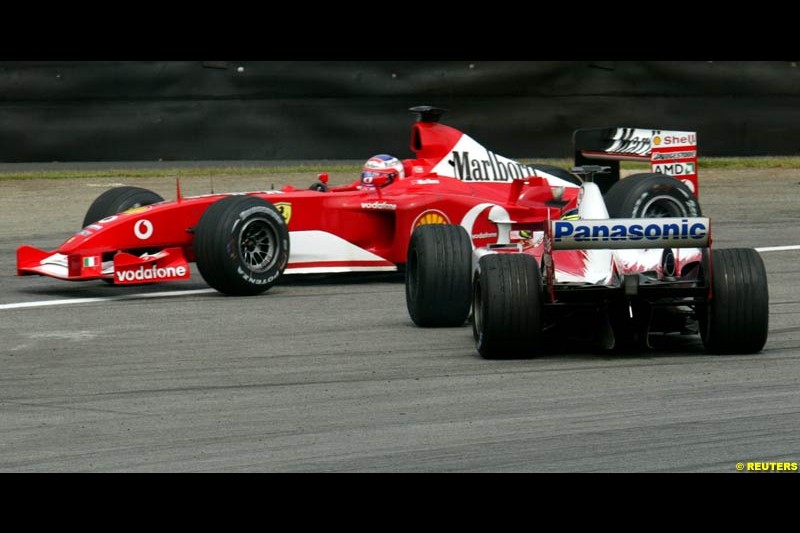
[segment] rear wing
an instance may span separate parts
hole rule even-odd
[[[711,234],[709,217],[686,217],[682,218],[580,220],[551,220],[548,229],[552,241],[551,245],[553,250],[588,249],[631,249],[654,248],[704,248],[710,246]]]
[[[698,195],[697,138],[696,132],[675,131],[620,127],[618,128],[597,128],[579,129],[574,132],[573,139],[576,166],[592,164],[599,160],[605,161],[604,165],[611,166],[611,173],[596,176],[595,181],[604,193],[620,179],[620,161],[641,161],[650,162],[651,172],[673,176],[685,183],[696,196]]]

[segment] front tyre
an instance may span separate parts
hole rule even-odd
[[[622,179],[614,184],[604,197],[610,218],[653,218],[676,217],[697,217],[702,215],[698,200],[691,191],[684,183],[673,177],[658,173],[644,173],[632,175]]]
[[[464,228],[457,225],[430,224],[421,226],[414,230],[410,241],[407,255],[405,287],[407,308],[412,321],[419,327],[453,327],[462,325],[469,316],[471,296],[471,268],[472,244],[469,236]]]
[[[718,354],[750,354],[759,352],[765,345],[768,333],[769,311],[769,298],[766,271],[761,256],[754,249],[720,249],[711,251],[711,270],[712,296],[705,310],[700,312],[700,324],[702,341],[708,352]]]
[[[285,269],[289,256],[289,232],[283,217],[274,205],[260,198],[252,196],[230,196],[215,202],[202,215],[196,228],[194,250],[198,269],[207,283],[220,292],[228,295],[245,296],[260,294],[274,285]]]
[[[491,254],[482,257],[479,262],[479,272],[475,277],[473,292],[473,331],[477,350],[483,358],[490,359],[528,357],[538,354],[542,338],[543,287],[540,269],[534,257],[526,254]]]
[[[164,200],[161,196],[154,192],[140,187],[128,186],[120,186],[108,190],[99,195],[90,206],[85,215],[82,228],[112,215],[134,208],[140,207],[160,202]]]

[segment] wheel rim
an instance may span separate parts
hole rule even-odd
[[[684,204],[675,198],[667,195],[662,195],[650,199],[643,207],[640,218],[657,218],[680,217],[684,217],[688,216],[688,212]]]
[[[279,240],[277,233],[271,224],[265,219],[255,219],[247,222],[242,228],[239,234],[239,244],[241,261],[253,272],[262,273],[270,269],[274,264],[278,256],[277,252]]]

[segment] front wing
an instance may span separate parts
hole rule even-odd
[[[17,251],[17,274],[21,276],[28,275],[41,275],[69,281],[83,281],[95,279],[105,279],[112,280],[114,284],[138,284],[189,279],[190,275],[189,265],[180,247],[167,248],[154,254],[143,254],[138,256],[122,252],[115,254],[113,260],[102,261],[102,254],[84,253],[65,254],[50,252],[29,246],[21,246]]]
[[[17,274],[21,276],[30,275],[41,275],[69,281],[84,281],[96,279],[105,279],[119,285],[136,284],[190,279],[190,268],[182,248],[178,247],[166,248],[154,254],[134,255],[122,252],[116,253],[112,260],[103,261],[101,253],[86,252],[67,254],[39,249],[25,244],[17,249]],[[353,272],[376,272],[397,271],[397,266],[392,262],[331,233],[316,230],[290,232],[290,259],[285,271],[285,275],[302,274],[319,274]]]

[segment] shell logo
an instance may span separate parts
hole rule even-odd
[[[653,144],[657,146],[661,144],[662,140],[660,136],[656,136],[654,137],[653,138]]]
[[[449,224],[450,221],[447,215],[437,210],[428,210],[419,215],[412,226],[412,230],[417,227],[429,224]]]

